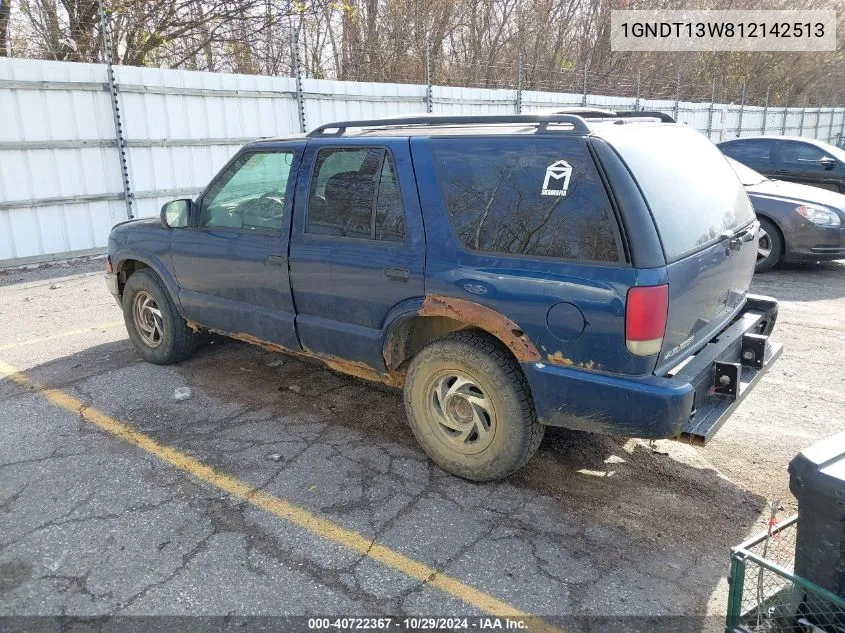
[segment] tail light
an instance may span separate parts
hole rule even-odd
[[[107,258],[107,263],[106,268],[108,273],[113,273],[113,266],[109,255]]]
[[[650,356],[658,353],[661,349],[666,328],[668,309],[668,285],[633,287],[628,290],[627,296],[625,322],[626,346],[631,353],[640,356]]]

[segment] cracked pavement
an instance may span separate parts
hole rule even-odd
[[[324,366],[218,338],[209,339],[188,362],[167,368],[144,363],[134,352],[119,321],[122,316],[101,281],[102,260],[32,270],[0,272],[0,359],[22,370],[33,381],[56,388],[223,473],[328,520],[520,609],[552,621],[565,616],[713,616],[694,630],[721,630],[726,604],[729,548],[765,528],[766,500],[780,497],[785,518],[796,506],[787,489],[786,463],[801,449],[841,429],[845,376],[839,360],[845,356],[845,264],[792,267],[757,278],[754,291],[777,296],[783,303],[775,338],[787,345],[783,357],[705,450],[661,440],[656,453],[644,442],[552,429],[530,465],[505,482],[481,485],[458,479],[432,465],[415,443],[406,422],[399,392],[335,373]],[[483,615],[479,608],[204,483],[5,378],[0,381],[0,615]],[[174,388],[191,386],[192,398],[176,402]],[[26,346],[19,343],[44,335],[55,338]]]

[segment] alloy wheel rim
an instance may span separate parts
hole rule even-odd
[[[767,232],[764,229],[760,228],[758,232],[757,259],[758,263],[766,259],[771,255],[772,249],[772,243],[771,238]]]
[[[427,404],[429,422],[439,440],[451,448],[461,453],[472,454],[480,452],[487,448],[493,440],[496,430],[496,416],[493,404],[485,392],[471,376],[456,370],[438,373],[429,384]]]
[[[153,297],[149,292],[141,290],[137,292],[133,300],[133,324],[139,336],[146,345],[152,348],[156,348],[161,344],[163,336],[163,328],[162,312]]]

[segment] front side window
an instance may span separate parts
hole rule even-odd
[[[285,195],[294,153],[281,152],[261,152],[244,154],[231,164],[212,186],[203,199],[200,211],[199,227],[240,229],[245,232],[258,231],[280,232],[283,223]]]
[[[399,242],[404,241],[405,231],[404,212],[394,162],[390,152],[382,148],[323,148],[317,154],[309,192],[305,233],[349,238]]]
[[[830,156],[821,149],[812,144],[789,141],[781,141],[779,146],[781,162],[786,164],[803,165],[813,164],[818,165],[821,159]]]
[[[433,138],[430,142],[438,177],[452,227],[460,243],[471,251],[604,262],[617,262],[620,256],[612,210],[602,183],[582,140],[557,138]]]

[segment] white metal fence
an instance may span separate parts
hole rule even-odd
[[[238,75],[116,66],[115,72],[134,215],[155,216],[164,200],[197,193],[241,144],[256,138],[298,133],[304,122],[307,129],[332,121],[426,112],[457,114],[503,114],[550,111],[563,106],[583,105],[664,111],[708,134],[713,141],[762,133],[802,135],[837,143],[845,130],[845,108],[774,108],[577,94],[302,79],[299,91],[295,78]],[[105,65],[2,58],[0,62],[0,266],[29,263],[102,251],[111,226],[127,217],[118,144]]]

